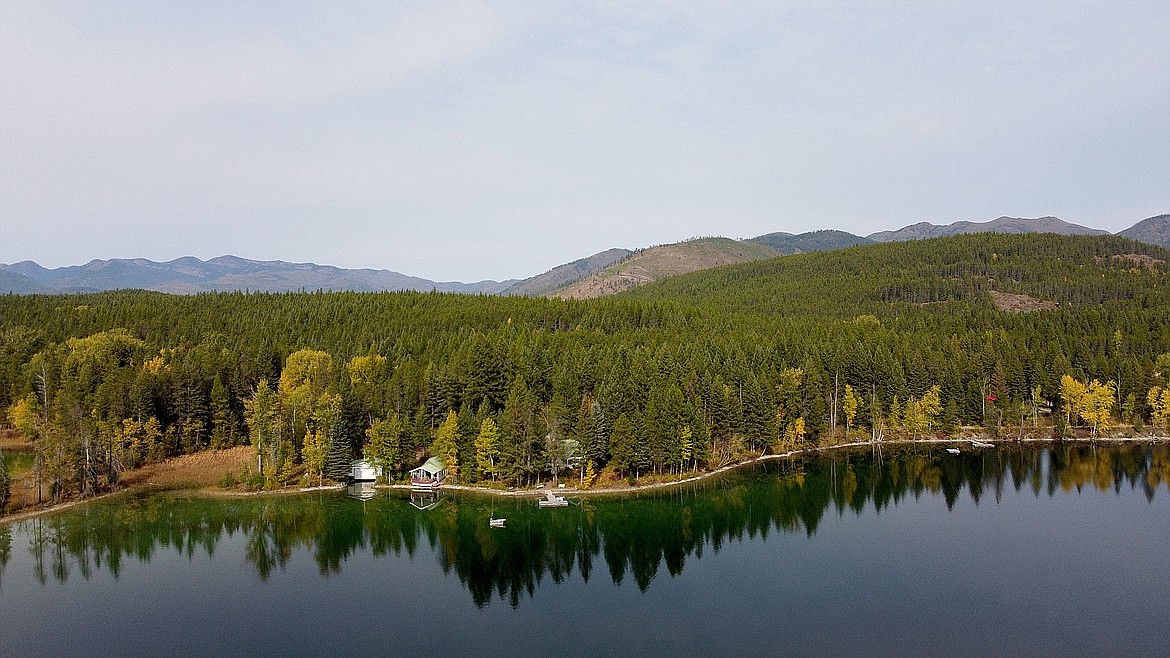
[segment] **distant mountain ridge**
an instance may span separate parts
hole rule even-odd
[[[1120,236],[1151,244],[1155,244],[1170,249],[1170,214],[1163,214],[1148,218],[1117,234]]]
[[[1080,226],[1053,217],[1015,218],[1003,216],[985,223],[962,221],[943,226],[924,222],[863,237],[837,230],[821,230],[798,234],[776,232],[744,240],[706,238],[636,250],[614,248],[552,268],[545,273],[520,280],[463,282],[436,282],[383,269],[348,269],[318,264],[251,260],[234,256],[222,256],[203,261],[192,256],[159,263],[142,258],[94,260],[84,265],[47,269],[32,261],[0,265],[0,294],[40,294],[85,293],[116,289],[144,289],[175,294],[192,294],[215,291],[289,292],[322,290],[371,292],[412,290],[483,294],[587,298],[617,293],[662,278],[728,264],[792,254],[835,250],[876,242],[906,241],[978,232],[1107,235],[1106,231]],[[1145,219],[1116,235],[1170,248],[1170,213]]]
[[[221,256],[205,261],[190,256],[160,263],[144,259],[124,259],[94,260],[84,265],[48,269],[30,261],[0,266],[0,292],[31,293],[86,293],[117,289],[142,289],[177,294],[190,294],[215,291],[244,291],[285,292],[326,290],[367,292],[412,290],[472,293],[496,293],[515,283],[490,281],[468,284],[457,282],[436,282],[387,270],[347,269],[310,263],[292,263],[281,261],[256,261],[233,256]]]
[[[1038,233],[1051,233],[1067,235],[1109,235],[1107,231],[1094,229],[1071,223],[1049,216],[1037,218],[1018,218],[1003,216],[983,223],[964,221],[960,221],[945,225],[938,225],[926,222],[910,225],[894,231],[883,231],[870,234],[867,238],[875,242],[885,242],[924,239],[974,233],[989,232],[1011,234]]]

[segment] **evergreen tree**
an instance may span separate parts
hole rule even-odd
[[[238,418],[232,408],[231,399],[221,377],[217,374],[213,382],[210,394],[210,399],[212,426],[210,448],[219,449],[230,447],[238,444],[240,440],[240,432]]]
[[[636,466],[635,459],[635,428],[627,415],[622,413],[614,423],[613,430],[609,440],[610,450],[612,455],[610,463],[617,472],[627,473]]]

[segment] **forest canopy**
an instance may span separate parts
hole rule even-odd
[[[0,401],[9,425],[36,442],[38,474],[56,496],[93,493],[114,484],[121,469],[205,449],[247,444],[256,446],[256,475],[272,487],[300,477],[342,477],[352,457],[363,454],[395,474],[418,464],[428,454],[441,454],[462,481],[493,480],[521,486],[574,468],[583,479],[607,471],[625,478],[712,468],[750,455],[811,442],[842,441],[849,431],[873,437],[954,433],[959,426],[979,426],[989,433],[1042,430],[1063,435],[1078,425],[1096,434],[1116,424],[1167,426],[1170,400],[1170,252],[1113,236],[1004,235],[980,234],[782,257],[675,277],[610,298],[584,301],[428,293],[211,293],[185,297],[132,290],[88,295],[0,296]],[[1034,312],[1014,312],[996,306],[1006,296],[1037,301]]]

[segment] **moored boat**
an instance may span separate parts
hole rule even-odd
[[[539,500],[538,504],[540,508],[549,507],[559,507],[568,506],[569,502],[562,496],[556,496],[552,491],[548,491],[545,498]]]

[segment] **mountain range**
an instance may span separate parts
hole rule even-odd
[[[161,263],[145,259],[94,260],[86,264],[49,269],[30,261],[0,265],[0,293],[30,294],[87,293],[116,289],[145,289],[175,294],[192,294],[215,291],[281,292],[326,290],[363,292],[409,290],[504,295],[548,296],[587,298],[611,294],[666,277],[719,266],[792,254],[840,249],[871,243],[915,240],[978,232],[1107,235],[1105,231],[1068,223],[1054,217],[1028,218],[1002,217],[983,223],[961,221],[943,226],[924,222],[863,237],[841,231],[823,230],[799,234],[776,232],[744,240],[705,238],[635,250],[614,248],[568,263],[524,280],[461,282],[436,282],[387,270],[347,269],[310,263],[250,260],[233,256],[222,256],[205,261],[189,256]],[[1170,248],[1170,213],[1147,218],[1117,235]]]

